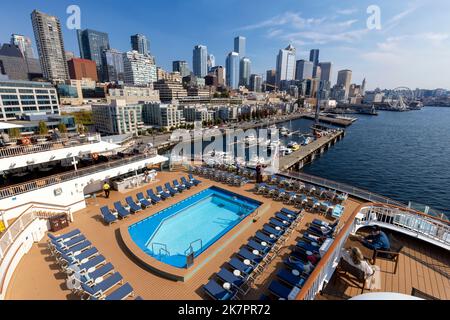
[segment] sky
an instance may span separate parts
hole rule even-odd
[[[352,69],[354,83],[360,83],[366,77],[368,89],[405,87],[430,89],[437,88],[450,89],[450,0],[334,0],[271,0],[136,0],[132,1],[104,0],[16,0],[3,2],[0,14],[0,43],[8,42],[12,33],[24,34],[34,39],[30,16],[33,8],[60,17],[63,28],[63,34],[66,50],[80,55],[75,31],[65,27],[69,16],[66,12],[69,5],[79,5],[81,12],[81,29],[88,28],[109,33],[111,47],[124,51],[130,50],[130,34],[143,33],[149,37],[151,52],[156,58],[157,65],[170,72],[172,60],[186,60],[192,67],[192,50],[195,45],[202,44],[208,46],[208,52],[214,54],[217,65],[224,65],[226,55],[233,50],[233,37],[240,35],[247,37],[247,56],[252,60],[252,73],[265,74],[266,70],[275,68],[277,52],[292,43],[297,49],[297,59],[309,59],[309,49],[320,49],[320,61],[333,63],[332,83],[336,83],[337,71],[343,69]],[[375,19],[373,14],[377,10],[380,14]],[[373,22],[380,22],[375,29]]]

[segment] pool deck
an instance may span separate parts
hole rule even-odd
[[[105,258],[114,265],[116,271],[121,273],[125,281],[130,283],[136,294],[145,299],[160,300],[177,300],[186,299],[190,300],[205,299],[202,287],[233,256],[276,212],[285,207],[290,209],[294,208],[253,193],[254,183],[240,188],[225,185],[200,177],[196,177],[204,182],[200,185],[110,226],[105,225],[100,214],[100,207],[107,205],[112,208],[115,201],[124,201],[126,196],[135,194],[182,177],[188,174],[184,172],[162,172],[157,176],[158,181],[128,193],[112,192],[109,200],[102,197],[87,200],[88,204],[87,208],[74,214],[75,221],[64,232],[79,228]],[[169,280],[149,271],[130,254],[121,241],[120,228],[130,225],[154,214],[213,185],[251,198],[264,203],[258,210],[256,222],[253,216],[249,216],[202,254],[194,263],[192,275],[184,283]],[[24,299],[33,300],[39,299],[53,300],[80,299],[68,290],[65,283],[66,276],[58,270],[55,260],[50,255],[45,238],[39,244],[34,244],[31,250],[20,262],[11,280],[5,299],[18,300]],[[263,293],[267,293],[266,289],[285,255],[290,251],[290,246],[296,243],[302,231],[306,229],[307,223],[318,217],[318,214],[306,213],[298,227],[291,236],[277,258],[273,261],[252,286],[246,299],[257,299]],[[345,204],[345,211],[340,223],[344,223],[361,202],[349,198]]]

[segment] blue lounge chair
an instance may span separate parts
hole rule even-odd
[[[109,274],[113,272],[114,268],[114,267],[111,263],[107,263],[107,264],[97,269],[90,273],[86,273],[82,275],[81,274],[80,281],[88,285],[92,285],[95,281],[97,278],[104,277]]]
[[[289,221],[291,222],[295,220],[296,218],[295,216],[289,215],[289,216],[282,213],[276,213],[276,218],[280,219],[282,221]]]
[[[194,178],[192,174],[189,174],[189,178],[191,183],[192,183],[196,186],[202,183],[201,182],[201,181]]]
[[[58,242],[65,241],[73,238],[81,234],[81,232],[79,229],[75,229],[75,230],[69,232],[62,235],[58,235],[50,234],[49,232],[48,236],[50,239],[51,240]]]
[[[255,236],[255,237],[261,241],[265,242],[271,245],[273,245],[276,241],[277,240],[276,238],[272,238],[264,233],[260,231],[258,231]]]
[[[281,221],[277,219],[273,218],[272,217],[269,221],[270,224],[276,227],[279,227],[283,229],[287,229],[290,225],[291,223],[288,221]]]
[[[305,232],[304,234],[303,232],[302,238],[303,240],[311,243],[316,242],[314,243],[322,244],[323,242],[323,238],[315,236],[307,232]]]
[[[300,213],[301,212],[296,212],[288,209],[286,208],[282,208],[281,210],[281,214],[282,213],[294,216],[298,216]]]
[[[278,230],[267,224],[265,226],[264,224],[263,231],[266,233],[270,236],[271,235],[273,235],[277,237],[277,240],[284,232],[284,230],[280,228],[280,230]]]
[[[263,260],[263,256],[254,254],[246,248],[244,247],[236,254],[244,259],[247,259],[254,263],[254,264],[258,264]]]
[[[160,197],[164,200],[169,198],[172,197],[171,193],[167,191],[164,191],[161,186],[157,186],[159,187],[156,187],[156,192],[157,190],[158,195],[160,195]]]
[[[256,250],[260,251],[260,252],[265,254],[270,251],[270,249],[271,247],[267,245],[265,246],[264,246],[259,242],[255,240],[251,239],[247,244],[247,246],[251,248],[252,250]]]
[[[274,295],[279,298],[287,300],[293,289],[292,287],[288,287],[282,284],[281,284],[277,281],[272,281],[271,285],[269,287],[269,291]]]
[[[184,176],[183,178],[182,176],[181,181],[184,186],[187,186],[185,187],[189,189],[194,186],[195,186],[195,184],[189,181],[187,181],[187,180]]]
[[[249,275],[254,269],[255,268],[251,265],[247,265],[239,259],[237,258],[232,258],[228,263],[232,269],[241,271],[242,274]]]
[[[325,227],[323,231],[322,228],[312,225],[311,224],[307,230],[307,232],[316,236],[323,237],[330,237],[334,232],[334,230],[331,230]]]
[[[293,270],[282,269],[277,275],[278,278],[282,281],[292,286],[295,286],[301,288],[304,284],[306,280],[305,278],[300,275],[294,275],[292,271]]]
[[[176,189],[177,190],[181,192],[186,190],[187,188],[185,186],[178,184],[180,183],[176,180],[173,180],[173,185]]]
[[[114,203],[114,207],[117,212],[118,216],[120,216],[122,219],[130,215],[130,213],[119,201]]]
[[[70,256],[66,254],[61,254],[61,256],[56,260],[61,264],[68,264],[66,265],[80,264],[85,259],[89,259],[98,254],[98,250],[94,247],[91,248],[80,253],[79,254]]]
[[[175,194],[179,193],[179,191],[174,189],[170,184],[171,183],[165,183],[165,185],[164,185],[166,190],[169,191],[172,196],[177,195]]]
[[[132,198],[131,196],[127,196],[125,200],[129,207],[130,207],[130,211],[133,213],[136,213],[142,210],[142,207],[135,202]]]
[[[143,207],[147,208],[151,206],[152,205],[150,201],[145,198],[143,193],[141,192],[140,194],[139,192],[136,196],[138,200],[141,204]]]
[[[239,276],[234,275],[234,273],[233,273],[228,270],[224,268],[222,268],[219,273],[216,274],[220,279],[227,283],[229,283],[238,288],[244,283],[244,278]]]
[[[156,195],[155,195],[153,190],[152,189],[148,189],[147,192],[147,194],[151,201],[155,204],[159,203],[162,199]]]
[[[99,255],[97,256],[85,263],[78,266],[77,271],[82,272],[87,272],[89,269],[98,267],[99,266],[103,265],[107,262],[106,261],[103,255]]]
[[[76,252],[83,251],[89,249],[92,245],[92,243],[90,241],[86,240],[68,249],[64,249],[60,247],[53,247],[53,249],[52,253],[55,255],[59,255],[64,254],[69,256],[73,256]]]
[[[212,299],[217,300],[230,300],[234,298],[236,296],[237,292],[236,290],[227,290],[222,287],[224,286],[219,285],[216,281],[212,279],[207,284],[203,286],[203,289]]]
[[[86,240],[85,236],[81,234],[69,240],[64,242],[50,241],[54,248],[64,250],[70,249],[72,247]]]
[[[108,207],[106,206],[105,206],[100,209],[103,219],[106,223],[111,224],[115,222],[117,222],[117,217],[114,215],[112,213]]]
[[[128,298],[129,297],[134,295],[134,291],[130,284],[126,283],[111,293],[106,296],[102,297],[104,301],[105,300],[111,301],[118,300],[124,300]],[[91,297],[90,300],[97,300],[97,298],[95,297]],[[134,300],[144,300],[140,297],[138,297]]]
[[[296,257],[291,256],[284,260],[284,264],[288,267],[293,270],[297,270],[301,273],[304,273],[306,269],[305,268],[305,267],[307,263],[304,261],[303,261]]]
[[[310,243],[303,241],[299,241],[296,245],[295,250],[299,250],[307,252],[308,251],[312,252],[313,253],[318,253],[320,248],[320,246],[315,246]]]
[[[116,272],[99,283],[92,286],[92,287],[83,283],[81,283],[81,287],[84,292],[90,296],[98,298],[102,297],[106,291],[107,291],[113,287],[118,284],[122,284],[123,282],[123,278],[120,273]]]

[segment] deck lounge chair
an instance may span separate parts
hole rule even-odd
[[[81,264],[81,260],[82,261],[86,259],[89,259],[98,254],[98,250],[94,247],[93,247],[89,249],[79,253],[80,254],[70,256],[66,254],[61,254],[57,259],[58,263],[62,265]]]
[[[70,266],[70,265],[64,270],[68,273],[71,273],[75,271],[81,272],[82,273],[86,273],[89,269],[104,265],[106,261],[103,255],[98,255],[96,256],[85,263],[78,265],[75,269]]]
[[[134,201],[130,195],[128,198],[127,196],[125,200],[126,202],[130,208],[130,210],[132,213],[136,213],[142,210],[142,206]]]
[[[263,226],[263,231],[267,233],[269,236],[272,235],[276,236],[278,238],[283,234],[285,230],[281,228],[278,230],[272,226],[267,224]]]
[[[277,189],[277,190],[274,194],[273,196],[274,200],[284,200],[285,195],[287,194],[286,191],[287,190],[281,189]]]
[[[269,291],[278,298],[287,300],[289,297],[289,296],[293,290],[293,287],[289,287],[282,284],[277,281],[272,281],[271,285],[269,287]]]
[[[177,190],[180,192],[185,191],[187,188],[184,186],[179,184],[178,180],[174,179],[176,180],[173,180],[173,185],[176,189]]]
[[[53,247],[58,249],[65,250],[69,249],[74,246],[86,240],[86,237],[83,235],[81,234],[64,242],[50,241],[50,244],[54,246]]]
[[[288,215],[297,216],[302,212],[298,212],[290,210],[286,208],[282,208],[281,211],[281,213],[287,214]]]
[[[224,286],[219,285],[216,281],[212,279],[207,284],[203,286],[203,289],[212,299],[217,300],[229,300],[233,299],[236,295],[237,294],[237,290],[227,290],[222,287]]]
[[[333,223],[331,224],[327,222],[317,219],[316,219],[312,221],[311,224],[316,226],[320,228],[321,227],[325,227],[331,229],[333,229],[338,225],[339,221],[337,220]]]
[[[58,242],[63,242],[71,239],[81,234],[81,232],[79,229],[75,229],[75,230],[69,232],[61,235],[56,235],[49,233],[48,235],[49,239]]]
[[[244,259],[247,259],[254,263],[255,265],[260,263],[263,259],[263,256],[261,255],[256,255],[248,249],[244,247],[236,254]]]
[[[103,219],[106,223],[111,224],[115,222],[117,222],[117,217],[114,215],[112,213],[108,207],[106,206],[105,206],[100,209]]]
[[[316,246],[310,243],[304,241],[300,241],[296,244],[295,249],[295,250],[299,250],[307,252],[308,251],[315,253],[318,253],[320,248],[320,246]]]
[[[260,183],[262,184],[256,184],[255,186],[255,190],[257,194],[261,194],[265,192],[265,190],[267,187],[268,186],[264,183]]]
[[[268,186],[265,190],[264,192],[267,197],[272,197],[277,194],[278,188],[274,186],[273,186]]]
[[[52,254],[55,256],[62,255],[60,254],[65,254],[69,256],[73,256],[75,253],[89,249],[92,245],[91,241],[86,240],[68,249],[66,249],[59,247],[51,247]]]
[[[174,189],[170,184],[171,183],[165,183],[164,185],[166,190],[173,196],[177,194],[178,192],[179,194],[179,191]]]
[[[288,221],[293,222],[296,218],[296,216],[290,215],[286,215],[280,212],[277,212],[275,216],[276,218],[281,220],[282,221]]]
[[[305,269],[307,262],[304,261],[297,257],[290,256],[284,260],[284,264],[288,267],[293,270],[297,270],[302,273],[305,272],[306,268]]]
[[[151,201],[155,204],[159,203],[162,199],[156,195],[152,189],[148,189],[146,192]]]
[[[94,285],[91,287],[83,283],[81,283],[81,287],[84,293],[88,294],[90,296],[98,298],[102,297],[106,291],[107,291],[113,287],[118,284],[122,284],[123,282],[123,278],[120,273],[116,272],[99,283]]]
[[[305,278],[300,275],[294,275],[294,273],[290,270],[286,269],[282,269],[277,275],[279,279],[287,284],[301,288],[304,284],[306,280]]]
[[[250,275],[250,274],[254,269],[255,268],[251,265],[246,265],[244,262],[237,258],[232,258],[228,263],[232,269],[242,271],[240,272],[246,275]]]
[[[136,196],[141,205],[145,208],[147,208],[151,206],[152,205],[150,201],[146,199],[143,193],[141,192],[142,193],[138,193]]]
[[[276,238],[272,238],[268,235],[260,231],[258,231],[255,235],[255,237],[261,241],[265,242],[272,245],[276,242],[277,239]]]
[[[128,211],[119,201],[114,203],[114,207],[117,212],[117,213],[122,219],[130,215],[130,211]]]
[[[161,186],[157,186],[159,187],[156,187],[156,191],[159,196],[164,200],[169,198],[173,196],[172,195],[170,192],[166,191],[163,190]]]
[[[104,277],[114,271],[114,267],[111,263],[107,263],[107,264],[97,269],[90,273],[86,273],[82,275],[81,274],[80,281],[88,285],[92,285],[95,281],[97,278]]]
[[[189,176],[190,182],[191,182],[196,186],[202,183],[201,182],[201,181],[194,178],[192,174],[189,174]]]
[[[216,275],[222,280],[227,283],[229,283],[238,288],[241,287],[244,282],[244,278],[239,276],[234,275],[234,273],[233,273],[228,270],[224,268],[222,268]]]
[[[292,224],[288,221],[281,221],[275,218],[271,218],[269,221],[269,223],[275,227],[279,227],[283,229],[286,229]]]
[[[115,300],[124,300],[128,298],[129,297],[134,295],[134,291],[130,284],[129,283],[125,283],[120,287],[106,296],[102,296],[102,300],[114,301]],[[138,297],[134,300],[144,300],[140,297]],[[94,297],[91,297],[90,300],[98,300]]]
[[[269,249],[272,248],[268,245],[265,246],[263,245],[259,242],[253,239],[251,239],[247,244],[247,246],[251,248],[253,250],[257,250],[262,253],[266,254],[266,253],[271,250]]]
[[[195,184],[189,181],[184,177],[182,177],[181,180],[182,184],[188,188],[189,189],[194,186],[195,186]]]

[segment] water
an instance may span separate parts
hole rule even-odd
[[[186,266],[186,255],[194,252],[196,257],[219,239],[258,207],[260,203],[251,200],[218,188],[213,187],[194,196],[130,227],[130,234],[139,247],[152,256],[161,261],[176,267],[182,268]]]
[[[369,190],[407,204],[410,201],[427,205],[450,216],[450,108],[427,107],[422,110],[404,113],[390,112],[381,112],[379,116],[356,115],[360,119],[347,129],[347,134],[345,138],[334,146],[320,158],[304,168],[304,172]],[[312,125],[312,121],[302,120],[292,121],[292,130],[301,130]]]

